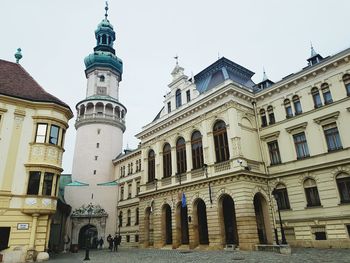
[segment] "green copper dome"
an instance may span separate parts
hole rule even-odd
[[[91,54],[84,59],[84,61],[86,68],[85,72],[90,71],[98,67],[107,67],[116,71],[120,74],[120,79],[122,74],[123,69],[123,65],[122,60],[115,55],[115,50],[113,47],[114,42],[116,39],[115,32],[112,25],[107,18],[108,16],[107,11],[109,10],[107,5],[105,9],[106,11],[105,18],[99,23],[95,32],[95,36],[97,43],[93,54]]]

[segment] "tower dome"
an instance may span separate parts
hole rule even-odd
[[[86,74],[90,72],[98,67],[106,67],[116,71],[121,79],[122,74],[123,70],[123,64],[122,60],[115,55],[115,49],[113,48],[114,42],[116,39],[116,35],[113,26],[108,19],[108,6],[105,6],[105,18],[99,23],[95,31],[96,45],[94,49],[94,53],[87,56],[84,61],[86,68],[85,72]]]

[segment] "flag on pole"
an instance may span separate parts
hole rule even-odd
[[[182,206],[183,208],[187,206],[185,193],[182,193]]]

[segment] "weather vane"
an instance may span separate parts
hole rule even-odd
[[[108,16],[108,12],[107,14],[109,8],[108,7],[108,1],[106,1],[105,4],[106,4],[105,9],[105,16],[106,20]]]

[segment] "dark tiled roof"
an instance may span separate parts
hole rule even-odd
[[[46,102],[58,104],[67,108],[70,110],[70,107],[65,103],[54,96],[45,91],[29,74],[20,64],[15,63],[3,60],[0,59],[0,94],[32,101],[41,102]]]

